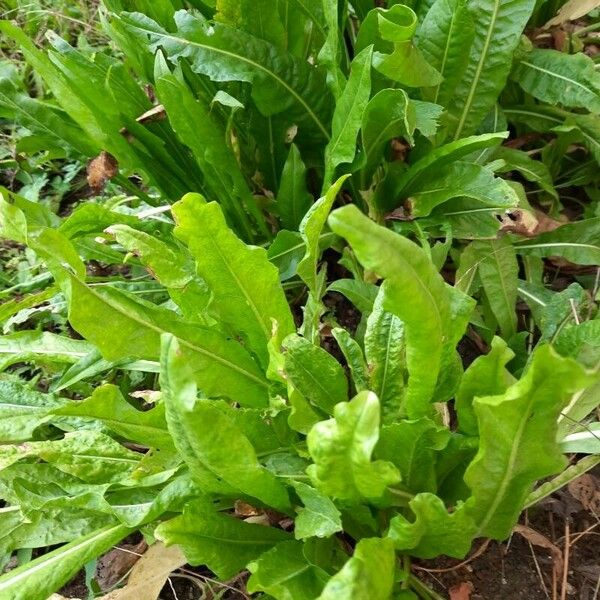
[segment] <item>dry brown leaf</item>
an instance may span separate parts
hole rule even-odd
[[[449,596],[450,600],[470,600],[472,594],[474,590],[474,585],[470,582],[462,582],[453,586],[449,590]]]
[[[138,544],[122,544],[120,548],[115,548],[104,555],[98,560],[96,571],[96,579],[101,589],[104,590],[112,588],[134,565],[141,557],[147,548],[147,544],[143,540]]]
[[[118,163],[114,156],[104,150],[100,154],[89,162],[87,168],[87,180],[88,184],[94,193],[98,194],[103,190],[107,182],[118,173]]]
[[[582,504],[585,509],[590,511],[595,515],[600,515],[600,480],[590,474],[585,474],[572,481],[568,485],[568,489],[572,496],[578,500]]]
[[[560,25],[568,21],[575,20],[585,15],[594,9],[600,6],[600,0],[570,0],[561,7],[556,16],[549,21],[544,25],[544,29],[551,27]]]
[[[529,541],[533,545],[547,549],[551,552],[553,560],[553,569],[557,575],[561,573],[563,569],[563,556],[562,551],[545,536],[542,534],[529,527],[519,524],[512,530],[517,533]]]
[[[156,600],[164,586],[171,572],[182,566],[187,562],[179,546],[166,547],[160,542],[151,546],[135,565],[131,572],[126,586],[103,596],[100,600]]]

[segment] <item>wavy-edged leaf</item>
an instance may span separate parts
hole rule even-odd
[[[81,569],[81,565],[87,563],[106,552],[130,533],[132,530],[122,525],[112,525],[88,534],[72,542],[54,550],[3,575],[0,579],[0,595],[7,600],[45,600],[55,591],[70,580]]]
[[[285,376],[298,392],[316,406],[328,414],[332,414],[335,405],[348,400],[348,384],[344,370],[335,358],[322,348],[295,334],[287,337],[283,343],[285,349],[284,366]]]
[[[316,19],[311,15],[313,23],[325,24],[326,28],[325,41],[318,55],[319,63],[325,66],[327,70],[327,83],[336,101],[340,96],[346,82],[345,77],[341,70],[342,54],[342,41],[340,33],[339,4],[338,0],[321,0],[319,10],[321,17]],[[305,10],[309,9],[310,5],[312,4],[311,0],[293,0],[295,4],[299,5]]]
[[[291,144],[287,159],[282,172],[280,185],[277,194],[277,211],[281,219],[283,227],[294,231],[298,228],[304,216],[314,201],[307,189],[306,178],[306,169],[301,157],[300,152],[295,144]]]
[[[357,503],[366,498],[380,498],[388,486],[398,482],[400,477],[397,470],[391,463],[384,461],[372,461],[371,457],[379,436],[380,408],[377,396],[371,392],[365,391],[359,393],[353,400],[336,405],[333,418],[316,424],[307,435],[308,449],[315,464],[308,467],[307,472],[316,487],[326,495],[353,503]]]
[[[569,54],[549,49],[534,49],[517,63],[511,76],[525,91],[541,101],[554,105],[558,104],[565,107],[584,108],[595,113],[600,112],[600,74],[595,69],[593,60],[581,52],[574,54]]]
[[[220,578],[225,580],[239,573],[249,562],[254,560],[277,544],[291,539],[290,534],[279,529],[248,523],[217,512],[214,507],[205,501],[188,502],[182,515],[162,523],[156,528],[155,535],[168,546],[175,544],[180,545],[189,563],[193,565],[206,565]]]
[[[284,52],[277,51],[272,45],[249,34],[220,23],[210,24],[198,16],[186,11],[175,12],[176,33],[170,33],[140,13],[125,14],[120,17],[129,30],[149,40],[152,51],[162,47],[170,60],[176,63],[180,57],[189,58],[193,71],[206,75],[214,81],[244,81],[253,83],[253,99],[263,115],[270,116],[284,111],[292,124],[296,119],[304,126],[324,139],[329,139],[328,124],[331,102],[320,71]]]
[[[337,327],[332,330],[332,334],[341,350],[343,354],[352,375],[352,378],[356,392],[360,392],[369,388],[368,377],[368,369],[362,349],[359,343],[353,338],[349,332],[342,328]]]
[[[408,503],[415,516],[414,521],[410,522],[402,515],[398,515],[391,520],[388,535],[393,541],[396,549],[403,551],[409,551],[411,555],[423,558],[433,558],[442,554],[462,559],[470,549],[472,540],[476,531],[476,525],[466,512],[464,505],[459,504],[453,512],[449,512],[441,499],[432,493],[420,493]]]
[[[295,520],[294,534],[297,539],[304,539],[312,537],[326,538],[343,529],[341,518],[341,514],[331,499],[324,495],[314,488],[302,482],[296,481],[293,486],[304,506],[297,509],[297,516]]]
[[[385,538],[364,538],[356,545],[353,556],[346,563],[340,571],[330,579],[318,600],[340,600],[344,598],[369,598],[369,600],[389,600],[393,589],[395,577],[395,555],[392,541]]]
[[[473,19],[475,34],[461,79],[454,92],[452,102],[448,108],[450,133],[455,140],[474,133],[487,114],[494,105],[509,75],[513,54],[518,44],[522,33],[535,5],[535,0],[477,0],[468,4]]]
[[[173,336],[164,335],[161,362],[161,387],[166,408],[167,423],[175,445],[188,465],[195,480],[206,490],[223,491],[222,481],[226,484],[225,489],[238,490],[280,510],[284,510],[289,507],[289,500],[284,486],[268,471],[260,465],[253,446],[227,414],[220,410],[213,400],[197,399],[197,388],[191,371],[177,341]],[[223,445],[222,440],[227,440],[227,444]]]
[[[268,387],[265,376],[242,345],[227,338],[217,331],[184,321],[172,312],[140,300],[108,286],[87,286],[74,276],[66,275],[65,295],[69,298],[69,319],[73,327],[99,348],[105,358],[110,361],[137,358],[154,361],[160,357],[160,337],[162,333],[171,333],[179,338],[183,354],[187,357],[199,385],[207,396],[230,396],[246,406],[260,406],[266,403]]]
[[[576,264],[589,265],[600,265],[600,216],[566,224],[553,231],[544,233],[532,240],[516,241],[514,245],[516,251],[520,254],[542,257],[560,256]]]
[[[277,324],[276,344],[295,330],[293,319],[283,290],[280,284],[277,268],[269,262],[266,251],[262,248],[247,246],[227,226],[221,209],[216,202],[206,203],[197,196],[189,195],[172,207],[176,222],[175,235],[186,243],[195,260],[197,272],[207,284],[212,293],[210,308],[226,326],[245,341],[249,350],[254,353],[265,367],[268,360],[267,344],[271,337],[274,320]]]
[[[369,100],[371,89],[371,67],[373,48],[369,46],[360,52],[352,61],[349,79],[337,101],[332,120],[332,135],[325,149],[325,172],[323,185],[325,190],[333,183],[336,167],[342,164],[353,162],[356,151],[356,143],[366,106]]]
[[[564,468],[566,461],[556,440],[557,418],[571,395],[584,387],[588,381],[581,366],[572,360],[560,357],[546,344],[537,348],[523,378],[508,388],[503,395],[479,397],[473,402],[479,426],[480,443],[477,455],[465,473],[465,481],[473,492],[465,507],[477,525],[476,537],[481,536],[503,539],[509,536],[535,481],[557,473]]]
[[[172,448],[173,444],[171,437],[167,429],[164,413],[164,407],[160,405],[148,411],[140,411],[136,409],[125,400],[118,387],[107,384],[96,388],[90,397],[81,401],[71,402],[51,411],[53,415],[74,416],[85,419],[91,419],[100,421],[112,431],[123,438],[153,448]]]
[[[427,180],[413,186],[413,190],[409,198],[410,214],[415,217],[428,216],[435,207],[453,198],[462,197],[472,198],[485,205],[496,207],[514,207],[518,205],[518,196],[512,187],[504,180],[494,176],[493,172],[479,164],[457,161],[430,176]]]
[[[333,212],[329,220],[332,230],[348,240],[358,258],[364,266],[384,278],[384,309],[396,315],[404,324],[406,339],[406,357],[409,376],[405,399],[407,415],[415,418],[426,415],[430,412],[429,402],[433,395],[441,365],[444,337],[450,312],[450,299],[448,289],[431,260],[420,247],[403,237],[373,223],[354,206],[347,206]]]
[[[369,381],[368,389],[374,391],[380,400],[382,412],[382,422],[387,424],[400,418],[403,408],[403,402],[406,391],[405,386],[406,362],[406,346],[405,329],[403,323],[399,317],[384,308],[385,296],[382,289],[376,298],[372,313],[368,316],[364,339],[365,357],[368,365]]]

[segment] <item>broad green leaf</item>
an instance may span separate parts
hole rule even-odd
[[[517,320],[516,307],[519,267],[517,262],[515,249],[507,236],[498,239],[489,241],[479,240],[472,242],[478,259],[478,272],[488,301],[498,323],[503,336],[508,340],[517,332]]]
[[[291,279],[296,273],[297,266],[305,255],[305,244],[299,232],[283,230],[279,231],[269,248],[267,253],[269,260],[279,269],[279,277],[282,282]]]
[[[444,108],[438,104],[412,99],[409,105],[414,108],[415,114],[415,127],[426,137],[433,137],[437,132],[439,125],[439,120],[444,111]]]
[[[35,307],[55,297],[59,292],[55,286],[50,286],[50,287],[42,291],[22,297],[23,298],[18,297],[12,300],[8,300],[0,304],[0,323],[4,323],[11,317],[23,310]]]
[[[291,335],[284,340],[283,344],[285,349],[284,360],[284,367],[285,376],[297,391],[314,405],[328,414],[332,414],[335,405],[348,400],[348,384],[344,370],[337,360],[324,349],[297,335]]]
[[[434,86],[440,83],[442,79],[440,73],[431,65],[427,61],[421,52],[414,44],[412,40],[417,26],[417,16],[410,7],[400,4],[394,4],[388,9],[377,8],[368,15],[362,27],[368,31],[376,25],[380,42],[375,44],[375,52],[373,56],[373,65],[376,70],[390,79],[408,87],[427,87]],[[359,32],[358,46],[361,46],[361,37]]]
[[[477,164],[460,161],[456,161],[432,175],[428,179],[414,186],[409,198],[408,203],[411,216],[416,217],[428,216],[435,207],[453,198],[462,197],[467,197],[489,206],[510,208],[518,205],[518,196],[512,187],[504,180],[496,177],[490,170]]]
[[[352,61],[350,75],[341,95],[337,100],[332,122],[332,135],[325,149],[325,159],[324,192],[333,182],[336,169],[339,165],[353,162],[356,151],[356,144],[366,106],[369,100],[371,89],[371,66],[373,50],[370,46],[360,52]]]
[[[241,0],[240,5],[240,15],[239,26],[245,31],[272,44],[280,49],[285,47],[285,30],[277,9],[269,0]]]
[[[181,55],[189,58],[193,71],[207,76],[215,81],[244,81],[252,83],[252,97],[262,115],[269,116],[285,111],[290,120],[298,119],[301,124],[322,138],[329,139],[327,125],[330,108],[330,97],[326,92],[322,75],[320,71],[284,52],[279,52],[270,44],[241,31],[219,23],[213,25],[193,14],[185,11],[175,13],[176,33],[170,33],[143,15],[134,13],[126,14],[120,17],[129,30],[149,41],[152,52],[162,47],[170,60],[176,63]]]
[[[0,579],[0,596],[9,600],[45,600],[55,591],[75,576],[83,564],[87,563],[106,552],[129,534],[131,530],[121,525],[112,525],[91,533],[4,574]]]
[[[600,217],[596,217],[563,225],[555,230],[539,235],[534,240],[516,241],[515,250],[520,254],[542,257],[560,256],[576,264],[587,265],[600,265]]]
[[[447,106],[451,100],[456,88],[464,74],[464,70],[469,59],[469,50],[474,38],[474,29],[473,18],[465,0],[436,0],[427,13],[417,34],[417,42],[425,58],[442,76],[443,80],[430,90],[427,90],[427,97],[434,102]]]
[[[20,362],[37,361],[44,363],[72,364],[88,354],[92,348],[88,342],[69,338],[48,332],[30,331],[23,331],[0,337],[0,371],[11,365]]]
[[[397,137],[405,138],[412,143],[414,130],[416,125],[416,114],[415,105],[410,102],[408,96],[404,90],[391,88],[382,90],[375,95],[368,103],[363,114],[361,132],[363,151],[366,158],[366,167],[367,177],[370,177],[378,164],[383,158],[386,142]]]
[[[390,600],[395,578],[395,555],[392,541],[385,538],[366,538],[359,541],[352,556],[340,571],[329,580],[318,600],[338,600],[354,598],[369,598],[369,600]]]
[[[477,357],[465,371],[455,398],[455,406],[458,416],[460,431],[470,435],[478,435],[477,419],[473,404],[475,398],[483,396],[499,395],[505,392],[508,387],[514,380],[506,368],[507,363],[514,357],[514,352],[508,348],[506,342],[501,338],[495,336],[492,341],[492,345],[488,354]]]
[[[574,54],[569,54],[549,49],[535,49],[517,63],[511,76],[525,91],[541,101],[554,105],[558,104],[566,107],[583,108],[595,113],[600,112],[600,74],[595,71],[593,60],[581,52]]]
[[[323,23],[326,28],[326,34],[324,43],[318,55],[318,62],[327,68],[327,84],[336,100],[341,96],[346,81],[344,75],[341,70],[342,54],[342,46],[343,42],[340,33],[339,4],[338,0],[316,0],[321,5],[319,8],[320,15],[313,15],[309,8],[312,3],[310,0],[294,0],[292,1],[308,12],[313,22],[320,27]]]
[[[225,142],[226,133],[217,119],[212,116],[209,108],[196,98],[185,82],[179,77],[170,73],[165,60],[159,52],[156,61],[156,77],[157,93],[167,112],[172,127],[182,142],[192,150],[194,157],[204,176],[207,191],[221,202],[230,221],[247,241],[252,241],[256,236],[255,228],[264,234],[264,223],[240,169],[233,151]],[[250,222],[248,214],[253,218]]]
[[[564,453],[600,454],[600,423],[596,422],[585,425],[585,429],[578,432],[567,435],[561,442],[561,448]]]
[[[267,345],[273,329],[273,320],[277,323],[277,344],[296,329],[275,265],[270,264],[265,249],[246,245],[228,228],[219,205],[214,202],[206,204],[193,195],[189,195],[172,208],[177,223],[175,235],[187,244],[196,262],[197,273],[205,281],[212,293],[210,308],[220,321],[246,342],[248,349],[256,355],[265,368],[268,361]]]
[[[135,254],[156,280],[166,287],[172,299],[182,310],[184,316],[202,322],[206,321],[204,316],[210,295],[205,283],[195,276],[193,260],[179,248],[174,245],[168,244],[145,232],[139,231],[126,225],[113,225],[107,230],[127,251]]]
[[[148,411],[138,411],[124,399],[118,387],[111,385],[103,385],[95,389],[92,396],[82,401],[71,402],[51,411],[53,415],[76,416],[85,419],[99,420],[120,437],[152,448],[171,448],[173,444],[171,437],[167,429],[164,413],[164,406],[160,405]]]
[[[189,563],[193,565],[205,565],[221,579],[226,580],[238,574],[249,562],[258,559],[260,555],[272,548],[280,542],[290,540],[291,536],[283,530],[256,524],[251,524],[217,512],[214,507],[205,501],[189,502],[184,509],[183,515],[159,524],[154,535],[168,546],[175,544],[180,545]]]
[[[353,503],[358,503],[365,498],[378,498],[383,495],[387,487],[399,481],[399,473],[391,463],[383,461],[372,461],[371,457],[379,436],[380,409],[378,400],[375,394],[366,391],[360,393],[351,401],[338,404],[334,410],[334,418],[317,423],[310,431],[307,438],[308,448],[314,463],[306,470],[314,485],[326,495]]]
[[[5,381],[0,381],[0,443],[5,444],[11,442],[22,442],[32,438],[37,428],[50,420],[49,412],[62,404],[61,400],[53,394],[44,394],[15,382]]]
[[[396,549],[409,553],[420,558],[433,558],[441,554],[457,558],[463,558],[470,549],[472,540],[476,531],[476,525],[466,512],[464,505],[460,504],[455,508],[454,512],[449,512],[441,499],[432,493],[421,493],[408,503],[415,517],[411,523],[403,515],[398,515],[391,520],[388,535],[393,541]]]
[[[475,33],[466,64],[448,107],[450,132],[454,140],[473,134],[495,103],[509,75],[513,54],[518,44],[522,33],[535,5],[535,0],[477,0],[469,4],[469,10],[472,15]]]
[[[407,414],[413,419],[430,413],[429,404],[435,389],[441,363],[445,332],[450,312],[450,299],[448,289],[432,262],[422,249],[409,240],[373,223],[354,206],[346,206],[332,213],[329,222],[334,232],[346,238],[363,265],[385,279],[383,286],[383,308],[397,316],[404,324],[406,340],[406,358],[409,376],[405,399]]]
[[[479,425],[480,443],[477,455],[466,471],[465,480],[473,493],[465,507],[477,526],[476,537],[483,536],[504,540],[509,534],[535,481],[557,473],[564,468],[566,461],[556,441],[557,418],[572,394],[586,386],[587,380],[581,367],[572,360],[560,357],[548,345],[538,346],[523,378],[508,388],[503,395],[479,397],[473,402]]]
[[[293,486],[304,506],[297,509],[297,516],[295,520],[294,533],[296,539],[305,539],[311,537],[325,538],[330,536],[337,532],[342,530],[341,514],[331,499],[324,495],[314,488],[304,483],[296,481]]]
[[[454,141],[430,151],[398,176],[389,176],[378,187],[375,199],[378,206],[383,210],[391,210],[397,207],[401,198],[409,196],[411,192],[430,178],[438,174],[441,169],[476,151],[498,145],[508,136],[508,132],[493,133],[473,136]]]
[[[359,343],[353,338],[349,332],[342,328],[337,327],[332,330],[332,334],[341,350],[351,373],[356,392],[360,392],[369,388],[368,377],[368,369],[363,351]]]
[[[329,574],[319,567],[310,563],[305,556],[303,543],[295,541],[286,541],[278,544],[273,548],[248,565],[248,569],[252,574],[247,584],[248,593],[264,592],[277,600],[312,600],[318,596],[329,578]]]
[[[562,356],[570,356],[574,358],[578,358],[580,363],[594,369],[600,361],[600,354],[597,349],[600,349],[600,319],[597,318],[594,320],[587,321],[562,328],[554,340],[554,347]],[[588,352],[590,356],[584,356]]]
[[[266,401],[268,386],[263,373],[242,346],[217,331],[184,321],[170,311],[140,300],[108,286],[86,286],[78,279],[69,275],[65,294],[69,299],[69,320],[75,329],[99,348],[105,358],[110,361],[135,358],[157,360],[160,355],[160,336],[164,333],[171,333],[179,338],[182,351],[187,358],[204,393],[208,396],[230,396],[246,406],[262,406]]]
[[[382,427],[379,441],[374,452],[378,458],[389,461],[398,467],[401,474],[401,486],[413,493],[422,492],[434,492],[437,488],[435,465],[436,460],[435,452],[444,449],[448,442],[450,435],[448,430],[435,424],[431,419],[423,418],[412,421],[403,421]]]
[[[373,284],[357,279],[336,279],[327,289],[328,292],[336,292],[341,294],[347,298],[361,313],[367,315],[373,310],[373,306],[379,289]]]
[[[206,490],[223,491],[221,481],[229,488],[259,499],[266,504],[284,510],[290,506],[286,488],[272,474],[259,464],[255,451],[252,445],[226,413],[220,410],[213,400],[197,399],[197,391],[193,376],[180,349],[180,345],[174,337],[166,335],[163,339],[163,350],[161,362],[161,384],[166,411],[167,423],[175,444],[197,482]],[[229,441],[225,446],[221,441],[225,439]]]
[[[295,144],[291,144],[287,159],[282,172],[280,185],[277,194],[277,210],[282,222],[283,227],[294,231],[298,228],[304,216],[314,201],[307,189],[306,174],[306,169],[301,157],[299,150]]]
[[[364,341],[365,355],[369,376],[369,384],[368,388],[374,392],[380,400],[382,412],[382,420],[385,425],[400,418],[403,410],[403,401],[405,396],[406,350],[405,328],[399,317],[384,309],[385,297],[384,289],[380,289],[373,308],[373,312],[368,317]]]

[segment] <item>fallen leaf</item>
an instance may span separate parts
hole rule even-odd
[[[568,21],[571,21],[579,18],[585,15],[594,9],[600,6],[600,0],[570,0],[561,7],[556,16],[546,23],[543,28],[546,29],[550,27],[558,26]]]
[[[118,173],[118,163],[114,156],[104,150],[100,154],[89,162],[87,168],[87,180],[88,184],[94,193],[98,194],[103,190],[107,182]]]
[[[135,565],[131,572],[126,586],[103,596],[98,600],[156,600],[164,586],[170,574],[176,569],[182,566],[187,562],[179,546],[175,545],[168,548],[159,542],[151,546]]]
[[[103,590],[112,588],[134,565],[141,557],[147,548],[147,544],[143,541],[136,545],[122,544],[120,548],[115,548],[104,555],[99,559],[96,569],[96,579],[101,589]]]
[[[588,510],[597,516],[600,515],[600,480],[590,474],[585,474],[572,481],[568,485],[568,489],[572,496],[580,502],[586,510]]]
[[[474,585],[470,582],[462,582],[455,585],[449,589],[449,596],[450,600],[470,600],[472,594],[474,590]]]
[[[547,549],[551,552],[553,559],[553,567],[554,571],[557,576],[563,571],[563,555],[560,549],[545,536],[542,534],[529,527],[519,524],[512,530],[517,533],[529,541],[533,545]]]

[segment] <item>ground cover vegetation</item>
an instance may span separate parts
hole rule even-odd
[[[2,129],[0,364],[0,564],[0,599],[45,599],[87,566],[90,597],[102,595],[89,565],[134,532],[183,552],[183,563],[205,566],[221,582],[247,570],[246,592],[280,600],[437,598],[410,569],[412,560],[466,556],[477,539],[505,540],[523,511],[599,464],[600,319],[598,311],[600,248],[600,86],[597,2],[514,0],[415,0],[405,3],[364,0],[105,0],[100,4],[9,2],[1,25],[0,114]],[[169,573],[114,582],[111,598],[141,598],[150,580],[160,593]]]

